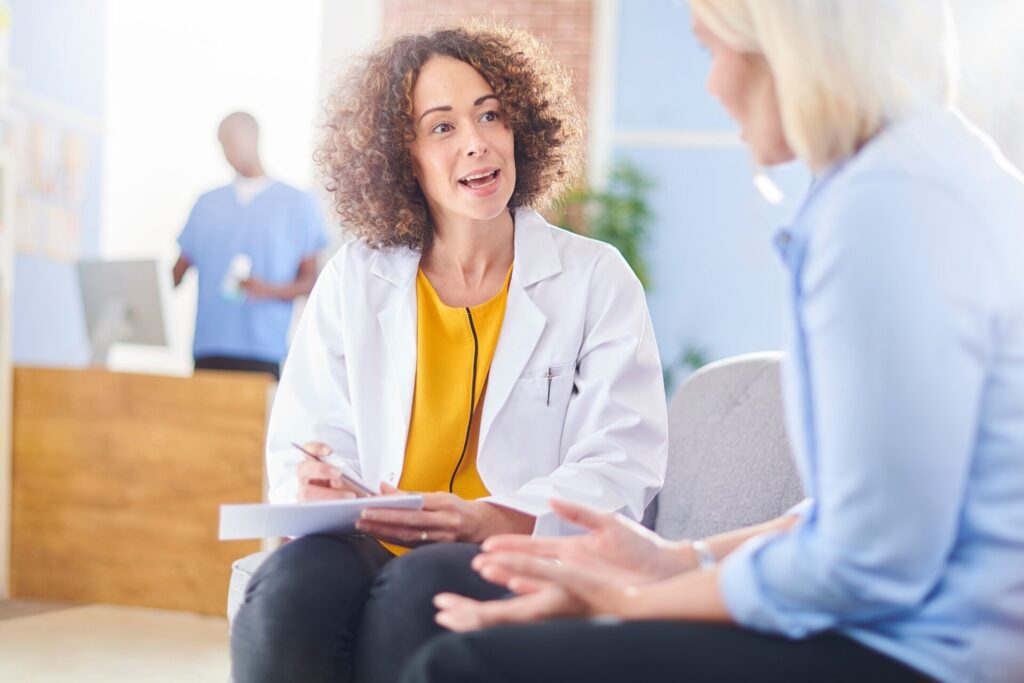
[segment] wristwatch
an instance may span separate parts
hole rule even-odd
[[[717,561],[708,543],[702,540],[694,540],[690,542],[690,546],[696,557],[698,563],[698,567],[702,570],[708,570],[713,568],[717,565]]]

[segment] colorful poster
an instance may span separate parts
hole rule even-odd
[[[4,132],[5,142],[14,159],[16,178],[14,217],[16,249],[20,252],[62,261],[76,261],[80,255],[84,205],[86,194],[87,173],[90,165],[88,135],[78,128],[75,121],[62,122],[50,112],[33,112],[31,107],[16,107],[20,115],[6,124]]]

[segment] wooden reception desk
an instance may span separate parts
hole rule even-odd
[[[11,597],[137,605],[224,615],[231,561],[259,549],[258,542],[219,542],[217,538],[219,504],[229,502],[258,502],[263,496],[263,447],[271,379],[262,374],[203,372],[188,378],[81,370],[14,368],[11,572]]]

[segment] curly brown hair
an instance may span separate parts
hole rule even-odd
[[[578,178],[582,167],[583,116],[573,94],[569,73],[535,37],[525,31],[494,23],[473,22],[438,28],[423,34],[399,36],[361,59],[347,72],[327,102],[323,134],[315,156],[332,197],[333,206],[346,228],[373,248],[401,246],[426,250],[434,240],[431,218],[418,183],[413,176],[409,145],[415,138],[412,93],[421,67],[433,56],[449,56],[473,66],[490,85],[501,102],[505,124],[513,131],[516,182],[508,208],[530,206],[543,211]]]

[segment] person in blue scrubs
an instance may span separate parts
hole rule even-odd
[[[948,9],[941,0],[689,0],[695,34],[711,55],[707,89],[740,125],[740,136],[762,167],[799,158],[816,176],[801,210],[774,240],[791,285],[783,387],[788,429],[807,501],[775,521],[702,540],[671,543],[625,520],[568,504],[554,504],[566,518],[590,529],[590,535],[556,540],[509,536],[488,538],[473,564],[483,577],[520,595],[486,603],[451,594],[437,596],[438,622],[457,632],[428,643],[408,668],[405,683],[543,681],[710,681],[1022,683],[1024,674],[1024,177],[952,107]]]
[[[326,244],[322,218],[313,196],[266,176],[258,154],[258,124],[252,115],[238,111],[222,120],[217,134],[227,160],[237,173],[235,183],[206,192],[198,199],[178,240],[181,254],[173,269],[174,286],[179,285],[188,269],[194,265],[198,272],[198,299],[193,351],[196,369],[210,369],[267,372],[279,379],[280,364],[287,352],[287,338],[294,298],[309,294],[317,276],[316,255]]]

